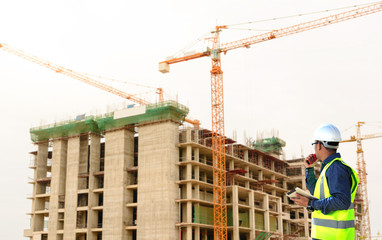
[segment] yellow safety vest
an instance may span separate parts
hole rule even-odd
[[[346,239],[355,239],[355,227],[354,200],[356,193],[357,188],[359,181],[357,173],[348,165],[340,158],[336,158],[326,165],[321,172],[316,184],[314,192],[314,196],[319,199],[323,199],[331,197],[328,184],[327,182],[326,173],[327,170],[334,161],[339,161],[343,164],[348,167],[352,170],[351,205],[347,210],[341,210],[333,211],[325,215],[319,210],[315,210],[312,214],[312,238],[327,240]]]

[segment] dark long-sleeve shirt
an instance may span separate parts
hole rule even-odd
[[[326,176],[328,184],[331,197],[323,199],[317,200],[311,200],[311,206],[316,210],[321,210],[322,214],[327,214],[333,211],[340,210],[344,210],[348,209],[351,203],[352,170],[338,161],[334,161],[331,165],[326,172]],[[306,168],[306,178],[305,180],[308,188],[312,195],[314,194],[314,190],[316,185],[317,179],[314,173],[314,168]],[[322,162],[320,173],[324,167],[334,159],[341,157],[339,153],[336,153],[331,155]]]

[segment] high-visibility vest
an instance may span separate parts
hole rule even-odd
[[[326,165],[321,172],[319,177],[317,180],[314,192],[314,196],[319,199],[323,199],[331,197],[327,180],[326,176],[326,172],[333,162],[339,161],[346,166],[352,171],[351,177],[352,181],[351,194],[351,203],[350,207],[346,210],[341,210],[333,211],[325,215],[319,210],[315,210],[312,214],[312,232],[311,234],[312,238],[327,240],[346,239],[355,239],[355,225],[354,202],[355,197],[357,188],[359,181],[357,173],[348,165],[340,158],[336,158]]]

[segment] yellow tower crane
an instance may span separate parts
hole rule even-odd
[[[177,63],[209,56],[212,61],[212,65],[210,82],[211,86],[211,104],[212,126],[213,175],[213,193],[214,215],[214,240],[227,240],[227,217],[226,194],[226,171],[225,148],[224,106],[223,89],[223,72],[221,66],[221,53],[226,54],[228,51],[240,48],[249,48],[251,45],[282,37],[329,25],[382,11],[382,1],[362,7],[357,8],[353,10],[340,13],[314,20],[283,28],[254,36],[226,43],[220,43],[220,32],[230,27],[227,25],[217,26],[211,32],[212,36],[206,39],[213,43],[206,51],[168,59],[159,63],[159,71],[167,74],[170,70],[170,64]]]
[[[356,127],[357,131],[355,136],[351,136],[351,138],[346,140],[341,141],[341,143],[352,142],[357,142],[357,159],[356,166],[360,182],[359,183],[358,192],[358,196],[359,196],[358,200],[361,205],[361,215],[356,214],[356,225],[359,234],[359,238],[366,239],[371,239],[371,232],[370,219],[368,199],[367,184],[367,177],[366,164],[364,158],[364,152],[362,148],[362,140],[377,138],[382,137],[382,133],[378,133],[365,135],[361,135],[361,126],[365,125],[365,122],[357,122]]]

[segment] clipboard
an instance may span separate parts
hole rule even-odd
[[[319,199],[315,197],[310,194],[309,192],[305,191],[298,187],[296,187],[296,188],[285,194],[290,198],[297,197],[297,193],[303,196],[313,200],[313,199],[317,200]]]

